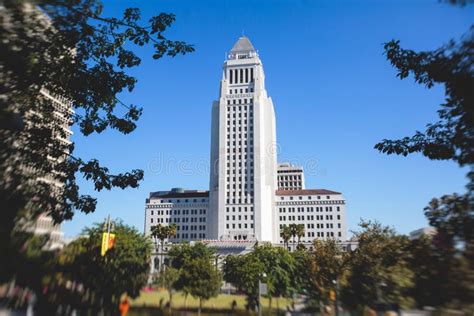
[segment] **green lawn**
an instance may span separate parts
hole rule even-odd
[[[203,302],[203,309],[230,310],[233,301],[235,300],[237,304],[236,307],[237,310],[245,310],[246,299],[244,295],[234,295],[220,294],[219,296]],[[131,301],[131,307],[159,307],[165,307],[169,300],[168,292],[165,290],[155,291],[149,292],[141,292],[141,295],[136,299]],[[181,293],[175,293],[173,296],[173,309],[181,309],[185,308],[184,297]],[[198,300],[190,296],[188,296],[186,304],[187,308],[197,308],[199,303]],[[279,309],[285,310],[287,305],[291,305],[291,300],[283,298],[279,298],[278,301]],[[269,308],[269,300],[265,298],[262,298],[262,304],[264,308]],[[272,299],[272,308],[276,310],[277,304],[277,299]]]

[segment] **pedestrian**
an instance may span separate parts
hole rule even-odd
[[[121,302],[119,306],[120,315],[122,316],[126,316],[130,307],[129,303],[128,298],[126,295],[123,300]]]

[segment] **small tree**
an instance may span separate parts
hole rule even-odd
[[[392,228],[383,226],[377,222],[363,222],[359,225],[362,227],[362,231],[354,233],[359,242],[358,248],[352,252],[347,264],[350,271],[348,274],[347,279],[342,285],[342,301],[349,309],[356,309],[365,306],[374,307],[376,303],[385,302],[398,303],[403,307],[409,307],[413,302],[409,295],[409,291],[413,285],[413,273],[409,266],[408,239],[406,236],[397,235]]]
[[[173,268],[174,267],[167,267],[165,270],[161,271],[161,272],[158,277],[158,285],[166,289],[167,289],[169,296],[169,311],[171,314],[173,293],[176,287],[176,283],[178,280],[179,276],[179,272],[178,270]]]
[[[324,304],[328,304],[329,293],[336,290],[336,283],[342,280],[345,271],[346,263],[349,255],[343,251],[339,243],[334,239],[329,239],[325,240],[315,240],[313,243],[314,250],[310,257],[310,267],[309,265],[310,274],[308,279],[309,291],[314,297],[318,297]]]
[[[182,274],[182,279],[186,287],[191,295],[199,299],[199,303],[198,314],[201,315],[202,302],[218,295],[222,280],[221,273],[215,269],[211,261],[206,258],[196,258],[187,263],[181,272]]]
[[[269,307],[272,308],[272,297],[287,297],[291,294],[292,277],[294,274],[295,264],[294,259],[286,249],[265,244],[266,245],[259,246],[251,253],[247,256],[252,256],[264,266],[264,273],[266,274],[265,281],[268,286]]]
[[[198,259],[202,259],[211,263],[212,266],[214,252],[202,243],[196,243],[193,245],[185,244],[175,245],[169,250],[168,255],[171,259],[170,266],[179,271],[179,275],[178,279],[175,283],[175,289],[182,292],[185,296],[185,304],[186,306],[187,296],[191,293],[191,289],[189,281],[186,274],[187,267],[193,260]]]
[[[225,258],[223,269],[224,277],[225,281],[232,284],[241,291],[245,293],[247,297],[247,309],[253,309],[257,306],[258,300],[258,283],[263,273],[265,268],[263,264],[257,260],[255,256],[245,255],[237,256],[231,255]]]
[[[82,284],[89,295],[77,293],[79,297],[77,301],[82,303],[77,307],[92,306],[111,311],[115,310],[122,294],[126,293],[133,298],[138,296],[142,287],[147,283],[149,272],[149,262],[151,255],[151,244],[149,240],[135,229],[120,222],[116,222],[114,232],[116,236],[113,248],[108,251],[105,256],[101,256],[100,250],[102,242],[103,224],[97,224],[83,231],[83,236],[66,246],[61,253],[62,269],[65,280]]]

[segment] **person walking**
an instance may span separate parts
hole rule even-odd
[[[126,316],[130,307],[129,301],[127,296],[125,296],[125,297],[121,302],[119,306],[120,315],[122,316]]]

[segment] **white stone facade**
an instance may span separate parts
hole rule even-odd
[[[303,224],[305,228],[305,235],[301,238],[301,242],[305,244],[311,244],[314,239],[326,239],[330,238],[335,239],[341,242],[346,240],[345,204],[345,200],[341,193],[328,190],[317,189],[315,190],[280,190],[276,192],[277,200],[278,223],[280,231],[285,225],[296,224]],[[283,245],[283,240],[280,236],[278,243]]]
[[[209,191],[192,191],[180,189],[151,193],[146,203],[145,218],[145,233],[149,234],[152,226],[159,224],[166,225],[176,223],[178,235],[169,242],[193,241],[198,240],[226,242],[230,241],[247,243],[256,241],[283,244],[280,235],[281,226],[292,224],[305,224],[305,235],[302,241],[308,244],[317,238],[334,238],[341,241],[346,240],[345,201],[341,193],[327,190],[305,190],[303,168],[286,163],[277,165],[275,116],[272,99],[268,96],[265,86],[265,78],[262,63],[257,52],[246,37],[241,37],[234,46],[224,63],[220,88],[219,99],[212,104],[210,166],[210,176]]]
[[[305,189],[305,185],[303,167],[301,166],[296,166],[289,163],[279,163],[278,165],[277,172],[278,190],[301,190]]]
[[[152,226],[159,224],[166,226],[174,223],[177,228],[177,235],[169,240],[171,242],[180,242],[187,241],[208,239],[208,224],[209,202],[209,192],[202,190],[184,190],[180,188],[176,188],[168,191],[151,192],[146,202],[145,221],[145,233],[149,236]]]

